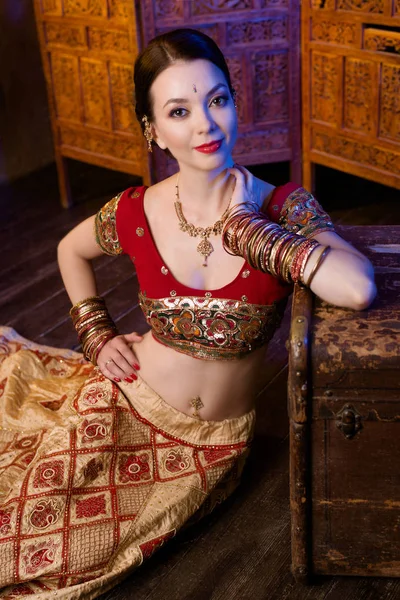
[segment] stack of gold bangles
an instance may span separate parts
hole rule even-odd
[[[82,345],[83,353],[86,359],[96,365],[98,355],[105,343],[118,334],[116,327],[107,310],[104,299],[99,296],[93,296],[80,301],[71,308],[70,313],[75,328],[78,334],[79,339]]]
[[[226,251],[234,255],[241,255],[252,267],[280,278],[289,283],[301,282],[308,286],[330,250],[329,246],[325,247],[313,268],[307,282],[304,281],[304,272],[307,261],[311,254],[317,247],[321,247],[318,242],[300,235],[288,232],[279,225],[268,220],[262,214],[250,210],[242,205],[238,205],[232,210],[225,220],[222,234],[223,244]]]

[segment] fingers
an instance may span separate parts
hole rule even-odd
[[[247,192],[246,187],[246,180],[244,175],[241,170],[234,167],[227,170],[235,177],[235,186],[233,191],[231,204],[234,205],[242,203],[246,201]]]
[[[246,184],[248,183],[253,176],[250,171],[243,166],[236,163],[235,164],[233,168],[233,169],[239,171],[243,176]]]
[[[139,334],[136,332],[131,332],[133,333],[125,334],[122,336],[126,341],[131,342],[139,342],[143,340],[143,336]]]
[[[99,354],[97,362],[102,373],[107,377],[117,382],[124,381],[131,382],[137,379],[137,371],[140,370],[140,366],[134,353],[123,336],[117,336],[106,344]]]
[[[233,168],[227,170],[236,178],[235,187],[234,191],[232,195],[232,205],[244,203],[254,203],[254,194],[253,187],[254,177],[246,168],[236,164]]]

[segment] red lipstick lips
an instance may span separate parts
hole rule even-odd
[[[200,145],[202,146],[195,147],[195,151],[196,150],[203,153],[210,154],[215,152],[218,151],[222,144],[223,140],[216,140],[216,141],[209,142],[211,143]]]

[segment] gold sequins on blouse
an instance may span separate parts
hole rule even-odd
[[[119,202],[122,196],[123,192],[121,192],[102,207],[95,216],[94,229],[95,238],[96,242],[104,253],[108,255],[119,255],[123,253],[118,237],[116,225],[116,214]]]

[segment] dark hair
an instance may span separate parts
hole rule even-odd
[[[232,87],[228,66],[221,51],[215,42],[208,35],[193,29],[183,28],[167,32],[152,39],[147,46],[139,55],[136,60],[134,70],[135,100],[135,114],[144,132],[144,124],[141,119],[146,115],[149,121],[153,121],[153,111],[150,96],[150,87],[159,74],[176,61],[181,60],[188,61],[198,59],[205,59],[210,61],[223,72],[232,95],[234,91]]]

